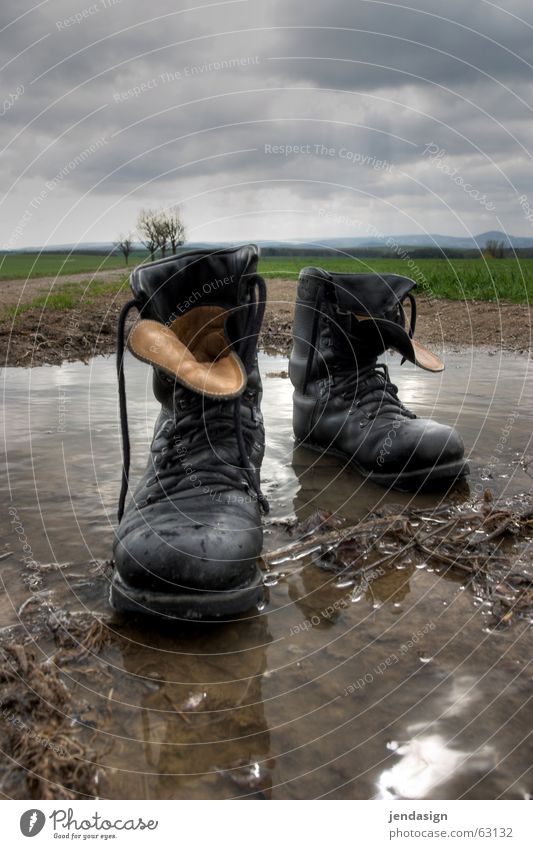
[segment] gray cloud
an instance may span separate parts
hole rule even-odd
[[[395,233],[426,229],[457,233],[502,226],[517,234],[529,234],[516,195],[533,191],[529,145],[533,80],[533,26],[527,0],[513,0],[502,9],[482,0],[468,4],[452,0],[445,7],[433,0],[396,3],[332,0],[325,6],[292,0],[267,4],[256,1],[194,4],[187,12],[164,0],[142,9],[131,0],[70,3],[50,0],[34,9],[11,0],[3,3],[0,39],[5,101],[0,121],[6,194],[3,201],[4,240],[36,196],[46,193],[27,221],[18,244],[86,238],[106,240],[134,224],[138,206],[181,202],[192,233],[203,238],[262,238],[281,233],[286,236],[350,234],[350,226],[327,226],[322,209],[372,221],[376,228]],[[423,153],[429,143],[443,150],[439,159]],[[473,188],[469,195],[460,180]]]
[[[461,0],[450,0],[444,5],[436,0],[414,0],[405,4],[375,0],[367,0],[354,4],[347,0],[332,0],[328,2],[326,15],[323,8],[311,3],[303,21],[300,2],[278,2],[279,17],[283,24],[300,27],[296,39],[293,31],[287,32],[279,41],[279,55],[297,55],[313,57],[303,65],[305,76],[322,84],[377,87],[406,85],[413,79],[418,83],[463,84],[477,79],[494,77],[496,81],[531,79],[533,56],[532,28],[513,16],[529,16],[527,3],[516,0],[499,9],[494,4],[478,0],[467,5]],[[315,57],[331,57],[333,62],[317,61]],[[353,68],[347,68],[340,60],[354,62]]]

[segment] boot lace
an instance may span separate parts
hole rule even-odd
[[[242,463],[242,453],[239,447],[239,457],[241,464],[237,465],[231,461],[234,451],[237,428],[242,435],[244,456],[248,459],[255,443],[256,427],[254,423],[242,419],[237,426],[235,419],[236,404],[232,406],[234,411],[228,410],[228,405],[199,398],[189,392],[177,404],[184,414],[167,421],[156,436],[154,444],[154,477],[146,483],[148,487],[158,482],[163,490],[165,479],[172,480],[172,492],[176,493],[196,486],[204,488],[228,486],[242,488],[254,493],[264,510],[269,506],[261,492],[257,492],[254,485],[255,471],[248,462]],[[213,453],[220,460],[220,464],[213,463]],[[206,453],[206,444],[211,447],[212,453]],[[148,501],[153,500],[149,495]]]
[[[398,387],[392,383],[387,365],[373,361],[359,367],[354,357],[350,358],[339,357],[333,372],[327,380],[328,393],[332,397],[338,396],[348,399],[353,399],[353,408],[364,408],[366,421],[371,420],[383,412],[396,412],[413,419],[417,417],[403,405],[398,396]],[[325,293],[319,289],[315,302],[312,330],[303,388],[304,394],[310,380],[317,352],[316,347],[320,322],[323,316],[322,309],[326,301]],[[416,301],[412,293],[407,293],[397,304],[397,322],[405,327],[406,317],[403,301],[408,298],[410,304],[410,316],[408,334],[412,339],[416,325]],[[355,336],[347,334],[352,352],[357,342]],[[405,363],[405,357],[402,357],[401,364]]]
[[[340,396],[344,398],[353,400],[353,408],[363,409],[366,420],[374,420],[376,416],[386,412],[395,413],[400,413],[410,418],[417,418],[414,414],[405,407],[398,397],[398,387],[391,381],[388,366],[383,363],[371,363],[355,371],[343,370],[342,361],[339,365],[339,372],[342,376],[339,380],[334,372],[332,376],[330,391],[330,396]],[[353,368],[353,361],[346,364],[349,368]]]
[[[152,482],[159,481],[166,477],[165,470],[175,475],[177,463],[181,473],[173,492],[192,487],[187,467],[192,466],[202,485],[245,487],[257,500],[264,513],[268,512],[269,504],[260,487],[259,476],[250,459],[250,454],[255,438],[255,423],[243,420],[240,397],[231,402],[215,402],[185,391],[177,400],[174,418],[157,435],[156,442],[161,439],[161,447],[156,453],[157,470]],[[126,320],[134,307],[140,310],[142,304],[133,298],[122,307],[117,326],[117,369],[123,462],[121,488],[117,510],[118,522],[122,519],[128,490],[131,456],[127,409],[124,364]],[[266,284],[258,274],[250,278],[248,303],[244,334],[235,347],[248,375],[253,370],[258,338],[264,314],[266,299]],[[225,460],[222,468],[215,468],[209,457],[202,457],[207,442],[217,445],[217,454]],[[235,464],[231,458],[236,439],[240,463]]]

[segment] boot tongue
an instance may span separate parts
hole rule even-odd
[[[444,363],[439,357],[409,335],[399,323],[373,317],[357,315],[353,317],[352,334],[355,346],[360,347],[365,351],[365,355],[378,357],[388,349],[393,349],[399,352],[403,358],[408,360],[422,369],[433,372],[439,372],[444,370]]]
[[[225,331],[226,321],[231,312],[221,307],[204,305],[190,310],[173,321],[170,327],[150,319],[142,319],[134,327],[128,337],[128,347],[135,357],[159,369],[188,390],[208,398],[226,400],[237,397],[244,392],[247,382],[247,375],[241,360],[233,350]]]
[[[350,334],[354,339],[356,347],[361,349],[365,358],[377,357],[390,348],[398,351],[403,358],[428,371],[437,372],[444,370],[444,365],[441,359],[411,337],[404,327],[404,318],[401,306],[402,301],[417,284],[409,278],[393,275],[366,274],[356,275],[339,275],[331,275],[334,280],[334,299],[337,311],[341,316],[349,312],[351,320]]]

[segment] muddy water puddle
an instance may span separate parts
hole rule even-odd
[[[523,798],[531,794],[529,734],[531,685],[526,621],[501,629],[490,628],[489,610],[456,572],[442,575],[416,555],[359,583],[305,555],[269,565],[267,606],[237,621],[217,625],[161,626],[118,618],[107,606],[109,574],[104,562],[111,554],[119,482],[120,450],[114,361],[97,357],[88,364],[5,370],[3,384],[6,485],[3,496],[3,533],[0,542],[3,589],[0,598],[2,625],[13,626],[18,640],[32,639],[37,659],[55,658],[57,629],[69,630],[69,617],[103,618],[106,637],[93,640],[79,662],[67,668],[65,681],[72,694],[67,720],[91,746],[85,758],[98,764],[87,793],[109,798],[459,798]],[[471,468],[470,484],[444,496],[389,493],[367,483],[337,460],[294,448],[291,427],[291,388],[284,358],[262,355],[267,448],[262,481],[272,507],[265,528],[265,549],[272,551],[294,541],[289,529],[296,518],[303,520],[318,509],[342,515],[349,524],[367,520],[372,511],[466,504],[489,487],[497,498],[531,492],[533,480],[519,460],[532,454],[533,386],[526,357],[490,355],[482,350],[448,356],[445,373],[432,376],[391,359],[391,373],[407,406],[458,427],[463,435]],[[131,358],[126,368],[134,479],[143,467],[156,413],[149,370]],[[28,787],[12,778],[0,788],[7,795],[27,796]],[[64,787],[77,789],[67,774],[61,774]],[[40,569],[24,567],[24,559],[42,564]]]

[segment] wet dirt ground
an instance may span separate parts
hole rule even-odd
[[[418,557],[360,584],[319,566],[311,557],[281,562],[267,576],[269,598],[264,608],[227,624],[159,626],[120,618],[107,605],[109,574],[104,563],[111,551],[121,464],[114,361],[100,356],[88,362],[3,371],[3,390],[6,487],[3,492],[1,624],[32,640],[37,658],[45,663],[52,653],[52,641],[40,625],[45,618],[84,614],[90,622],[102,616],[107,637],[85,655],[85,665],[63,675],[73,697],[62,718],[87,743],[84,758],[95,780],[81,789],[74,778],[65,778],[67,792],[114,798],[529,798],[533,790],[530,749],[531,645],[524,620],[502,629],[491,628],[490,609],[455,574],[440,575]],[[533,492],[533,480],[520,461],[532,455],[533,386],[527,357],[473,350],[448,356],[444,374],[431,376],[391,358],[391,371],[403,401],[415,411],[458,426],[465,441],[471,469],[469,485],[444,496],[389,493],[367,483],[337,460],[294,448],[291,429],[291,388],[284,358],[262,355],[267,449],[262,481],[272,507],[265,526],[266,551],[291,543],[287,522],[309,516],[317,507],[337,513],[354,523],[387,506],[431,508],[478,499],[488,487],[496,497]],[[149,369],[128,356],[127,376],[134,477],[143,469],[155,413]],[[28,787],[21,773],[0,784],[3,794],[27,799]]]
[[[122,270],[98,275],[108,282],[122,283],[118,290],[91,299],[91,281],[95,275],[84,274],[69,276],[68,281],[61,278],[44,278],[25,281],[2,281],[0,285],[0,365],[29,367],[47,364],[60,364],[66,360],[89,359],[93,356],[114,352],[116,348],[116,322],[121,307],[131,296],[127,278]],[[480,345],[497,355],[502,351],[511,351],[526,355],[532,350],[532,309],[529,304],[513,304],[504,302],[433,300],[419,296],[418,301],[417,339],[445,357],[450,350],[469,350]],[[267,281],[268,297],[261,339],[263,346],[278,353],[288,354],[291,346],[296,280],[274,278]],[[77,303],[70,309],[56,309],[36,307],[20,312],[20,305],[31,304],[35,297],[56,293],[66,281],[80,284]]]

